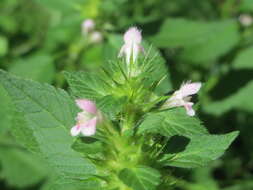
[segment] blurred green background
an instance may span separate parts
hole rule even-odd
[[[62,88],[68,88],[61,72],[65,70],[71,71],[78,70],[95,71],[102,65],[106,65],[110,60],[115,59],[122,42],[122,34],[129,26],[137,26],[141,29],[145,40],[154,48],[158,48],[167,64],[172,88],[168,92],[179,87],[180,83],[186,80],[202,81],[204,85],[198,98],[198,114],[211,133],[224,133],[236,130],[240,130],[240,136],[222,158],[205,168],[191,170],[171,169],[174,175],[179,176],[178,183],[172,189],[193,190],[253,190],[253,66],[253,0],[142,0],[16,0],[0,0],[0,68],[22,77],[45,83],[49,83]],[[45,165],[43,160],[25,150],[12,136],[15,130],[10,131],[14,112],[11,106],[9,97],[0,85],[0,190],[49,190],[50,182],[54,180],[49,168]],[[89,18],[93,19],[96,24],[96,29],[102,36],[102,41],[90,42],[82,32],[81,25],[84,20]]]

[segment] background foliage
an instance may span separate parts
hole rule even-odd
[[[253,0],[197,0],[193,1],[185,0],[172,0],[168,1],[156,0],[71,0],[1,0],[0,7],[0,68],[22,77],[32,79],[44,83],[49,83],[58,87],[67,88],[62,71],[86,70],[92,72],[117,56],[118,50],[122,42],[120,34],[124,32],[129,26],[135,25],[141,28],[145,39],[153,46],[158,48],[167,64],[171,83],[174,88],[178,88],[181,82],[186,79],[205,82],[199,98],[198,113],[210,132],[220,134],[240,130],[240,136],[223,157],[205,168],[173,171],[181,179],[177,179],[178,189],[195,190],[253,190],[253,168],[252,155],[253,141],[251,137],[253,130],[253,105],[251,95],[253,91],[253,25],[245,25],[241,19],[243,15],[253,16]],[[0,167],[1,189],[36,189],[47,190],[50,183],[54,179],[54,175],[41,159],[25,150],[12,136],[19,128],[10,130],[15,110],[11,107],[12,103],[5,90],[0,85]],[[95,44],[87,44],[80,28],[82,21],[87,18],[94,18],[97,24],[97,30],[103,34],[103,42]],[[21,142],[32,144],[33,139],[25,139],[20,135]],[[34,143],[30,150],[36,151],[38,146]],[[14,122],[22,123],[16,118]],[[69,106],[66,101],[63,106]],[[64,149],[64,145],[61,145],[60,149]],[[91,186],[95,184],[86,184]]]

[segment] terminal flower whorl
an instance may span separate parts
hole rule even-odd
[[[118,56],[121,57],[124,55],[126,59],[126,62],[129,64],[131,60],[131,55],[134,63],[135,62],[138,56],[139,52],[144,52],[144,48],[141,45],[142,38],[141,31],[136,28],[138,27],[130,27],[125,33],[123,38],[124,40],[124,44],[121,48]]]
[[[78,113],[76,119],[77,123],[76,124],[71,130],[71,134],[72,136],[76,136],[80,134],[81,133],[85,136],[91,136],[95,134],[96,130],[96,126],[99,119],[99,112],[96,107],[95,103],[89,100],[85,99],[77,99],[76,102],[77,105],[82,111]]]
[[[184,106],[188,115],[190,116],[194,116],[195,114],[195,112],[192,107],[195,104],[192,102],[190,102],[191,98],[191,95],[193,95],[197,93],[200,89],[201,88],[201,84],[200,82],[190,83],[192,82],[187,82],[182,84],[179,90],[175,91],[171,97],[167,100],[163,106],[163,108],[168,108],[179,107]]]

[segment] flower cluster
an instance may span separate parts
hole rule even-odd
[[[83,21],[82,26],[82,33],[84,36],[88,36],[89,41],[92,43],[100,43],[103,39],[102,34],[98,31],[95,30],[95,25],[96,27],[95,21],[91,19],[87,19]]]
[[[76,136],[81,133],[85,136],[90,136],[95,134],[96,130],[96,126],[101,117],[99,112],[96,107],[95,103],[89,100],[85,99],[79,99],[75,101],[77,105],[83,112],[79,112],[76,118],[77,123],[71,130],[71,135]],[[181,85],[180,89],[174,92],[170,98],[166,100],[164,104],[162,105],[161,109],[167,109],[175,107],[183,107],[186,109],[186,113],[190,116],[194,116],[196,111],[192,108],[194,104],[191,100],[191,96],[195,94],[200,90],[201,86],[201,82],[186,82]],[[128,67],[130,63],[135,63],[138,58],[139,53],[145,51],[141,44],[142,38],[141,32],[135,27],[131,27],[124,35],[124,43],[120,50],[119,57],[125,57],[126,63]],[[95,24],[90,20],[86,20],[83,24],[83,32],[87,33],[91,32],[94,28]],[[92,35],[100,35],[95,33]]]

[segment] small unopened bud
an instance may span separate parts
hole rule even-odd
[[[251,15],[247,14],[242,14],[239,16],[239,20],[242,25],[246,27],[250,26],[253,22],[253,19]]]
[[[94,31],[95,26],[95,22],[91,19],[87,19],[83,21],[82,26],[82,33],[85,34],[86,34],[92,31],[93,29]]]
[[[100,43],[103,39],[102,34],[100,32],[96,31],[95,31],[91,33],[90,36],[90,42],[93,43]]]

